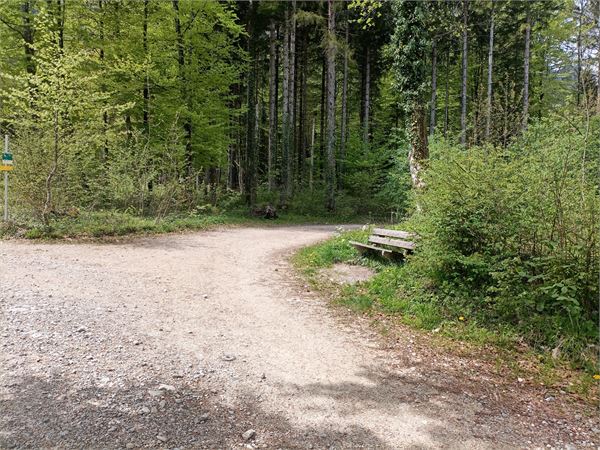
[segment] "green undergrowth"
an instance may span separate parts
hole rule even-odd
[[[0,238],[50,239],[79,238],[96,238],[192,231],[204,230],[220,226],[252,225],[257,226],[270,226],[317,223],[322,224],[336,224],[350,221],[354,218],[339,215],[323,216],[302,215],[291,213],[285,213],[275,220],[268,220],[250,216],[244,209],[239,211],[195,214],[174,214],[159,218],[135,215],[126,212],[108,211],[81,212],[72,217],[68,216],[52,219],[47,226],[39,221],[17,219],[0,225]]]
[[[571,354],[552,355],[552,349],[531,345],[531,335],[524,334],[520,327],[488,320],[473,307],[468,307],[466,302],[459,304],[444,298],[434,289],[418,264],[413,264],[411,260],[393,262],[370,257],[362,257],[348,242],[352,240],[366,242],[370,231],[353,231],[341,234],[331,239],[300,250],[294,257],[293,262],[315,288],[330,295],[334,302],[358,313],[378,317],[382,314],[393,323],[397,322],[430,334],[438,345],[456,348],[458,343],[462,350],[464,342],[478,354],[493,358],[498,368],[508,369],[516,376],[532,376],[538,382],[578,394],[588,399],[596,400],[597,382],[594,378],[596,362],[592,359],[587,360]],[[321,270],[337,263],[344,263],[367,266],[375,270],[375,275],[367,281],[351,285],[341,285],[319,275]],[[531,333],[535,334],[537,330],[531,329]]]

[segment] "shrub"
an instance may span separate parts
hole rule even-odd
[[[568,351],[582,362],[598,334],[598,306],[599,232],[597,220],[600,215],[600,198],[595,184],[600,144],[569,123],[554,118],[533,126],[526,136],[508,148],[472,148],[466,151],[442,142],[433,147],[430,166],[426,174],[426,188],[418,197],[422,213],[413,219],[422,237],[421,249],[412,262],[425,274],[438,302],[499,326],[507,324],[517,328],[532,344]],[[598,121],[591,128],[598,135]]]

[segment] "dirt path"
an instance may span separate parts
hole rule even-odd
[[[247,228],[137,239],[123,243],[97,244],[35,244],[20,242],[0,242],[0,322],[1,326],[0,387],[0,447],[117,448],[231,448],[241,446],[252,448],[482,448],[561,446],[572,444],[593,446],[595,418],[552,420],[536,409],[517,417],[496,401],[468,387],[445,386],[443,372],[430,374],[418,366],[419,355],[409,349],[402,357],[384,348],[376,337],[360,327],[347,327],[333,316],[324,303],[292,280],[286,258],[294,249],[330,236],[335,227],[308,226],[271,228]]]

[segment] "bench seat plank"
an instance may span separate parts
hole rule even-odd
[[[396,238],[405,239],[416,239],[417,235],[414,233],[404,231],[396,230],[392,230],[380,228],[374,228],[372,234],[380,236]]]
[[[387,249],[380,247],[375,246],[354,241],[350,241],[349,243],[359,250],[364,249],[373,250],[379,252],[383,255],[387,254],[388,253],[392,253],[392,250]]]
[[[417,245],[413,242],[406,241],[398,239],[387,238],[373,235],[369,237],[369,243],[384,245],[401,248],[409,250],[414,250]]]

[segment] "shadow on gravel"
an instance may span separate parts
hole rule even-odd
[[[376,368],[363,367],[362,371],[356,374],[364,379],[364,383],[347,382],[334,384],[318,383],[301,386],[290,386],[291,391],[310,398],[326,397],[335,400],[337,405],[347,405],[336,410],[339,415],[352,417],[357,414],[368,414],[370,410],[384,411],[393,418],[406,425],[407,430],[418,430],[422,435],[427,436],[428,442],[414,442],[410,448],[430,447],[437,448],[463,448],[471,445],[498,448],[528,446],[518,423],[510,420],[510,415],[492,402],[479,400],[468,394],[469,386],[457,385],[455,380],[449,380],[445,383],[418,374],[423,369],[416,369],[405,375],[401,375]],[[553,432],[546,435],[551,441]]]
[[[76,389],[67,378],[55,377],[47,380],[31,377],[9,386],[0,401],[0,448],[210,448],[231,448],[250,443],[259,448],[386,448],[385,444],[363,427],[354,427],[343,433],[322,428],[296,428],[284,416],[267,413],[260,408],[260,400],[249,397],[239,401],[237,405],[224,405],[219,399],[219,393],[200,386],[188,385],[177,387],[175,391],[157,389],[157,385],[118,387],[110,386]],[[246,441],[241,435],[249,429],[256,429],[256,436]]]

